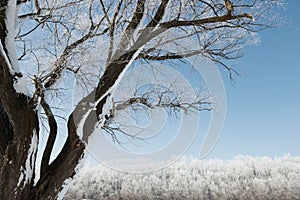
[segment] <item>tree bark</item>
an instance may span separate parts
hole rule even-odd
[[[11,141],[12,141],[13,137],[13,131],[12,126],[8,117],[1,102],[0,103],[0,132],[1,136],[0,145],[0,155],[4,155],[6,148]],[[0,166],[2,166],[2,158],[1,156],[0,162]]]
[[[39,130],[37,114],[31,107],[27,97],[22,94],[17,94],[13,86],[13,76],[7,71],[8,67],[3,56],[0,56],[0,101],[9,119],[10,124],[12,128],[13,137],[6,137],[7,133],[1,133],[0,138],[1,142],[5,137],[9,140],[1,145],[2,152],[1,154],[0,183],[0,199],[21,199],[23,194],[29,193],[33,185],[34,173],[28,179],[26,184],[19,182],[20,176],[25,176],[25,170],[34,171],[35,160],[33,159],[37,153],[32,151],[32,155],[27,155],[31,144],[33,135],[38,133]],[[28,162],[26,170],[26,160]]]
[[[76,170],[74,170],[83,154],[84,146],[77,136],[75,123],[71,114],[68,125],[69,131],[69,135],[61,153],[59,155],[56,162],[51,163],[46,171],[43,171],[38,182],[34,186],[35,173],[34,175],[35,168],[36,148],[30,155],[30,148],[38,143],[32,144],[34,136],[38,141],[39,128],[38,115],[33,106],[33,100],[22,94],[17,94],[13,86],[14,78],[9,72],[7,64],[4,58],[0,54],[0,83],[1,121],[5,122],[1,127],[0,139],[1,143],[0,160],[0,199],[56,199],[58,193],[62,190],[63,184],[65,180],[74,176]],[[30,177],[28,171],[33,172]]]

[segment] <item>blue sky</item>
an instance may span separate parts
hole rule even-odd
[[[300,52],[300,16],[299,11],[300,5],[300,1],[293,0],[288,2],[288,8],[281,14],[287,18],[287,24],[281,26],[280,28],[270,29],[260,32],[261,42],[259,45],[248,47],[245,51],[244,57],[238,61],[236,65],[238,70],[243,75],[240,77],[236,77],[236,84],[233,86],[225,73],[223,77],[226,89],[227,99],[227,113],[225,125],[221,136],[217,144],[208,157],[211,158],[231,158],[238,154],[245,154],[255,156],[279,156],[289,153],[292,155],[300,155]],[[189,154],[195,155],[195,153],[192,146]]]

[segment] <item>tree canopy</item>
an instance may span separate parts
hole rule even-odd
[[[111,125],[118,111],[137,105],[142,105],[147,109],[165,108],[177,111],[212,109],[203,105],[212,103],[200,95],[198,99],[183,100],[175,93],[169,93],[173,98],[165,98],[163,90],[150,90],[156,94],[156,100],[152,100],[145,93],[116,101],[113,100],[113,93],[116,87],[132,63],[171,62],[195,56],[205,57],[228,71],[231,78],[236,72],[231,66],[230,60],[241,57],[243,48],[258,41],[257,32],[276,23],[278,16],[274,11],[275,6],[284,6],[284,2],[277,0],[235,0],[231,2],[227,0],[135,0],[122,0],[118,1],[102,0],[62,0],[58,1],[40,0],[2,0],[0,6],[0,132],[0,199],[55,199],[63,189],[63,185],[68,178],[72,178],[76,172],[76,167],[83,156],[89,138],[97,125],[109,132],[113,138],[116,131],[129,134]],[[66,139],[56,157],[50,161],[61,124],[57,122],[62,118],[64,123]],[[74,106],[65,111],[75,87],[79,88],[75,96]],[[46,132],[48,137],[44,150],[38,149],[38,143]],[[42,155],[41,161],[37,160],[37,151]],[[47,127],[41,131],[43,126]],[[40,171],[39,175],[34,173]],[[190,41],[194,41],[192,46]]]

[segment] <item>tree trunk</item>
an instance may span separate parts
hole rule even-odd
[[[39,129],[39,125],[37,112],[33,108],[32,101],[26,96],[22,94],[17,94],[13,86],[13,78],[9,73],[3,56],[0,56],[0,89],[0,110],[1,114],[0,135],[0,165],[0,199],[56,199],[58,193],[62,190],[64,181],[69,178],[73,177],[75,170],[74,170],[83,154],[84,146],[77,136],[75,124],[72,116],[70,117],[68,125],[69,131],[69,135],[63,149],[55,161],[47,166],[47,170],[41,175],[39,181],[34,185],[35,174],[34,173],[35,169]]]
[[[44,166],[43,171],[38,182],[34,186],[37,148],[39,140],[39,127],[38,114],[36,110],[32,99],[25,95],[17,92],[14,87],[14,83],[20,78],[21,74],[17,72],[14,74],[12,68],[13,66],[7,45],[7,40],[15,40],[8,36],[9,32],[7,26],[9,23],[14,23],[14,19],[8,18],[7,10],[10,5],[14,8],[16,2],[11,0],[1,0],[0,5],[0,84],[0,199],[6,200],[15,199],[56,199],[57,195],[62,189],[64,181],[74,175],[74,170],[83,154],[84,146],[80,141],[76,133],[76,128],[73,119],[69,120],[69,134],[66,142],[56,161],[50,164],[48,163]],[[51,149],[45,157],[50,157],[53,148],[50,145]]]
[[[7,116],[6,122],[8,123],[8,127],[7,132],[1,132],[0,140],[6,142],[1,142],[1,157],[0,180],[0,199],[17,199],[22,197],[23,193],[29,193],[33,185],[34,175],[34,170],[36,151],[32,148],[32,152],[28,155],[30,149],[33,137],[37,139],[39,128],[37,118],[37,113],[32,108],[26,96],[21,94],[17,94],[13,86],[13,78],[7,69],[7,64],[2,55],[0,58],[0,99],[4,113],[4,117]],[[22,193],[17,191],[22,189]]]
[[[56,199],[59,193],[62,189],[66,180],[73,177],[76,173],[75,169],[84,154],[85,145],[80,139],[77,134],[77,127],[82,117],[88,110],[92,110],[82,131],[86,142],[92,132],[98,116],[102,113],[102,108],[106,101],[108,93],[107,91],[111,89],[133,55],[134,51],[121,57],[124,61],[120,64],[111,64],[106,71],[107,76],[99,81],[105,85],[99,84],[97,88],[81,101],[68,119],[68,137],[60,153],[54,161],[41,166],[41,170],[40,179],[34,184],[35,175],[37,147],[39,140],[39,126],[38,115],[34,105],[33,99],[23,94],[17,93],[14,87],[14,83],[19,78],[11,74],[9,63],[6,58],[7,54],[2,51],[0,55],[0,98],[2,113],[1,117],[5,124],[5,131],[0,134],[1,147],[0,156],[0,199]],[[8,52],[5,45],[6,29],[0,30],[1,44],[4,52]],[[103,97],[97,106],[97,112],[89,107],[89,101],[93,103],[101,97]],[[50,149],[45,157],[49,157],[52,151],[53,146],[50,145]],[[50,130],[55,122],[48,119]],[[50,138],[55,140],[56,135],[51,135],[51,129],[47,143]],[[5,21],[0,19],[0,23],[1,27],[5,27]],[[105,79],[109,74],[110,80]],[[44,156],[46,151],[43,151]]]

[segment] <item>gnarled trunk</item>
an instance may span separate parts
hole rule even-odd
[[[69,130],[69,135],[63,149],[55,161],[47,165],[41,174],[38,182],[34,184],[35,175],[37,147],[39,140],[39,124],[37,111],[33,109],[32,101],[26,96],[22,94],[17,94],[13,86],[13,77],[8,73],[6,63],[2,56],[0,56],[0,78],[0,93],[0,142],[0,199],[55,199],[57,195],[62,189],[64,181],[75,174],[75,168],[83,155],[84,146],[77,136],[74,121],[71,115],[68,126]]]

